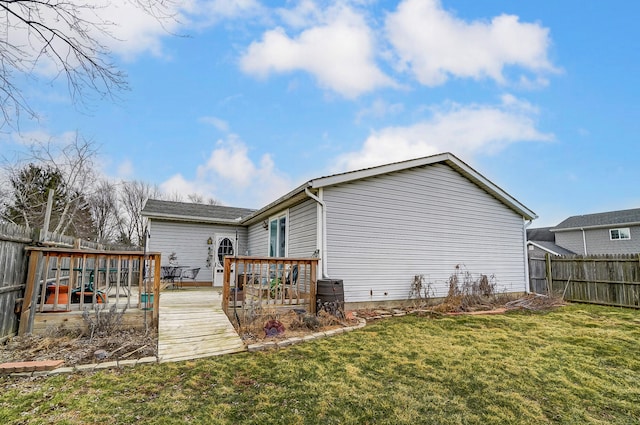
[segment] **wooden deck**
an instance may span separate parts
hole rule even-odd
[[[246,350],[245,346],[222,309],[220,289],[208,288],[184,288],[186,289],[162,291],[160,298],[158,337],[158,357],[160,362],[179,361],[239,352]]]

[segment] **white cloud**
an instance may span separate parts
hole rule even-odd
[[[367,25],[363,17],[347,6],[338,5],[326,10],[320,18],[312,17],[322,21],[303,31],[296,37],[289,37],[283,28],[279,27],[264,33],[261,41],[253,42],[241,58],[240,63],[241,69],[246,73],[265,78],[272,73],[282,73],[296,71],[304,71],[313,75],[321,86],[349,98],[353,98],[377,88],[396,84],[378,68],[374,60],[375,46],[373,33]]]
[[[547,51],[550,45],[549,30],[536,23],[522,23],[517,16],[505,14],[495,17],[490,22],[482,21],[467,22],[444,10],[439,0],[403,0],[395,11],[387,16],[385,24],[387,36],[400,58],[399,69],[409,69],[421,84],[435,86],[443,84],[451,77],[482,79],[490,78],[500,83],[506,82],[502,70],[507,66],[517,66],[534,73],[555,71],[547,56]],[[544,84],[544,80],[537,80],[537,84]]]
[[[207,116],[205,117],[200,117],[199,121],[213,126],[220,131],[224,133],[228,133],[230,130],[229,123],[219,118],[212,116]]]
[[[77,135],[76,131],[68,131],[55,135],[42,130],[31,130],[33,131],[17,132],[11,133],[9,140],[13,143],[26,146],[38,144],[45,144],[49,143],[56,145],[64,146],[70,144],[76,139]]]
[[[287,25],[291,27],[298,28],[310,27],[314,25],[322,19],[322,12],[315,2],[312,0],[302,0],[292,9],[280,8],[275,11]]]
[[[265,15],[266,11],[262,5],[256,0],[195,0],[192,8],[190,9],[191,15],[199,16],[202,21],[197,24],[199,26],[209,26],[214,25],[223,20],[246,19],[251,17]]]
[[[111,53],[129,62],[145,52],[159,57],[164,55],[162,43],[163,39],[190,30],[212,26],[223,20],[244,18],[258,14],[263,8],[257,0],[178,0],[167,2],[149,2],[150,7],[144,7],[144,2],[139,3],[131,0],[96,0],[88,1],[71,0],[59,6],[57,10],[69,9],[78,20],[74,21],[71,15],[54,13],[56,9],[36,5],[30,15],[39,22],[59,32],[76,38],[79,44],[100,50],[104,47]],[[21,60],[38,61],[34,71],[42,75],[55,77],[63,70],[48,56],[52,50],[39,39],[36,32],[28,30],[26,26],[9,13],[2,16],[7,20],[6,26],[11,29],[11,45],[20,46],[21,53],[25,55]],[[50,43],[70,65],[75,66],[73,55],[66,44],[54,38]],[[76,27],[80,27],[98,44],[92,45],[78,35]],[[21,5],[17,4],[11,8],[20,9]]]
[[[250,157],[248,147],[234,135],[230,135],[226,140],[219,140],[205,163],[197,167],[196,175],[193,180],[188,180],[181,174],[176,174],[160,185],[161,190],[166,193],[197,193],[207,197],[212,197],[232,206],[261,207],[282,195],[292,188],[292,183],[287,176],[277,169],[271,155],[265,153],[256,162]]]
[[[124,159],[119,165],[118,163],[117,170],[116,170],[118,178],[123,179],[130,179],[134,174],[135,169],[133,163],[128,159]]]
[[[494,154],[511,144],[526,141],[550,141],[554,139],[553,134],[540,132],[536,127],[536,119],[537,110],[533,105],[515,98],[511,95],[504,95],[500,105],[471,105],[467,106],[451,105],[434,109],[431,118],[406,127],[389,127],[373,132],[367,139],[360,150],[342,155],[337,159],[336,171],[351,170],[440,153],[448,151],[466,158],[481,153]]]

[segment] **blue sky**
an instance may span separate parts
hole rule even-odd
[[[25,83],[24,90],[40,120],[21,119],[19,132],[1,135],[0,144],[4,152],[20,151],[31,140],[67,141],[75,131],[101,145],[100,172],[113,179],[137,179],[153,183],[168,193],[197,193],[214,197],[227,205],[258,208],[308,179],[327,174],[447,151],[451,151],[540,215],[534,226],[554,225],[571,215],[639,207],[640,61],[640,3],[628,1],[511,1],[483,0],[326,1],[190,0],[175,8],[179,21],[166,24],[164,29],[138,11],[117,9],[118,0],[105,10],[119,25],[114,30],[117,39],[106,39],[117,65],[128,74],[130,89],[115,102],[96,99],[81,107],[71,102],[66,85],[43,70],[38,81]]]

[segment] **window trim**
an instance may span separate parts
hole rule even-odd
[[[628,227],[624,227],[622,228],[613,228],[609,229],[609,233],[610,239],[612,241],[631,240],[631,235],[630,228]],[[618,237],[614,237],[612,233],[616,230]],[[620,237],[624,235],[629,237]]]
[[[270,216],[268,220],[268,225],[267,229],[268,233],[267,240],[267,256],[271,258],[283,258],[288,257],[289,243],[289,234],[290,224],[289,213],[289,209],[288,209],[275,215]],[[284,255],[283,257],[277,256],[271,256],[271,226],[273,221],[279,222],[281,218],[285,218],[285,228]],[[280,242],[277,238],[276,243]]]

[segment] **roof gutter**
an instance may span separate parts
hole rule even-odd
[[[329,279],[327,268],[327,243],[326,220],[326,203],[315,195],[314,195],[306,186],[304,190],[307,196],[315,201],[320,205],[322,209],[321,220],[321,230],[322,234],[320,251],[321,261],[322,279]]]
[[[150,219],[156,219],[186,222],[212,223],[215,224],[237,224],[241,222],[241,217],[234,219],[213,218],[209,217],[189,216],[184,216],[171,214],[167,213],[151,212],[142,212],[141,215]]]
[[[557,227],[549,229],[550,232],[564,232],[569,231],[598,229],[607,228],[632,227],[630,226],[640,226],[640,222],[636,221],[634,222],[626,222],[614,223],[602,224],[587,226],[571,227],[561,228],[557,228]]]
[[[583,228],[581,227],[580,229],[582,233],[583,244],[584,254],[585,256],[588,255],[587,250],[587,246],[585,232]]]
[[[527,228],[531,225],[533,220],[527,220],[527,218],[523,216],[523,237],[524,245],[523,243],[524,253],[524,265],[525,283],[524,288],[526,293],[530,292],[529,288],[530,284],[529,266],[528,253],[528,246],[527,248],[528,243],[527,238]]]

